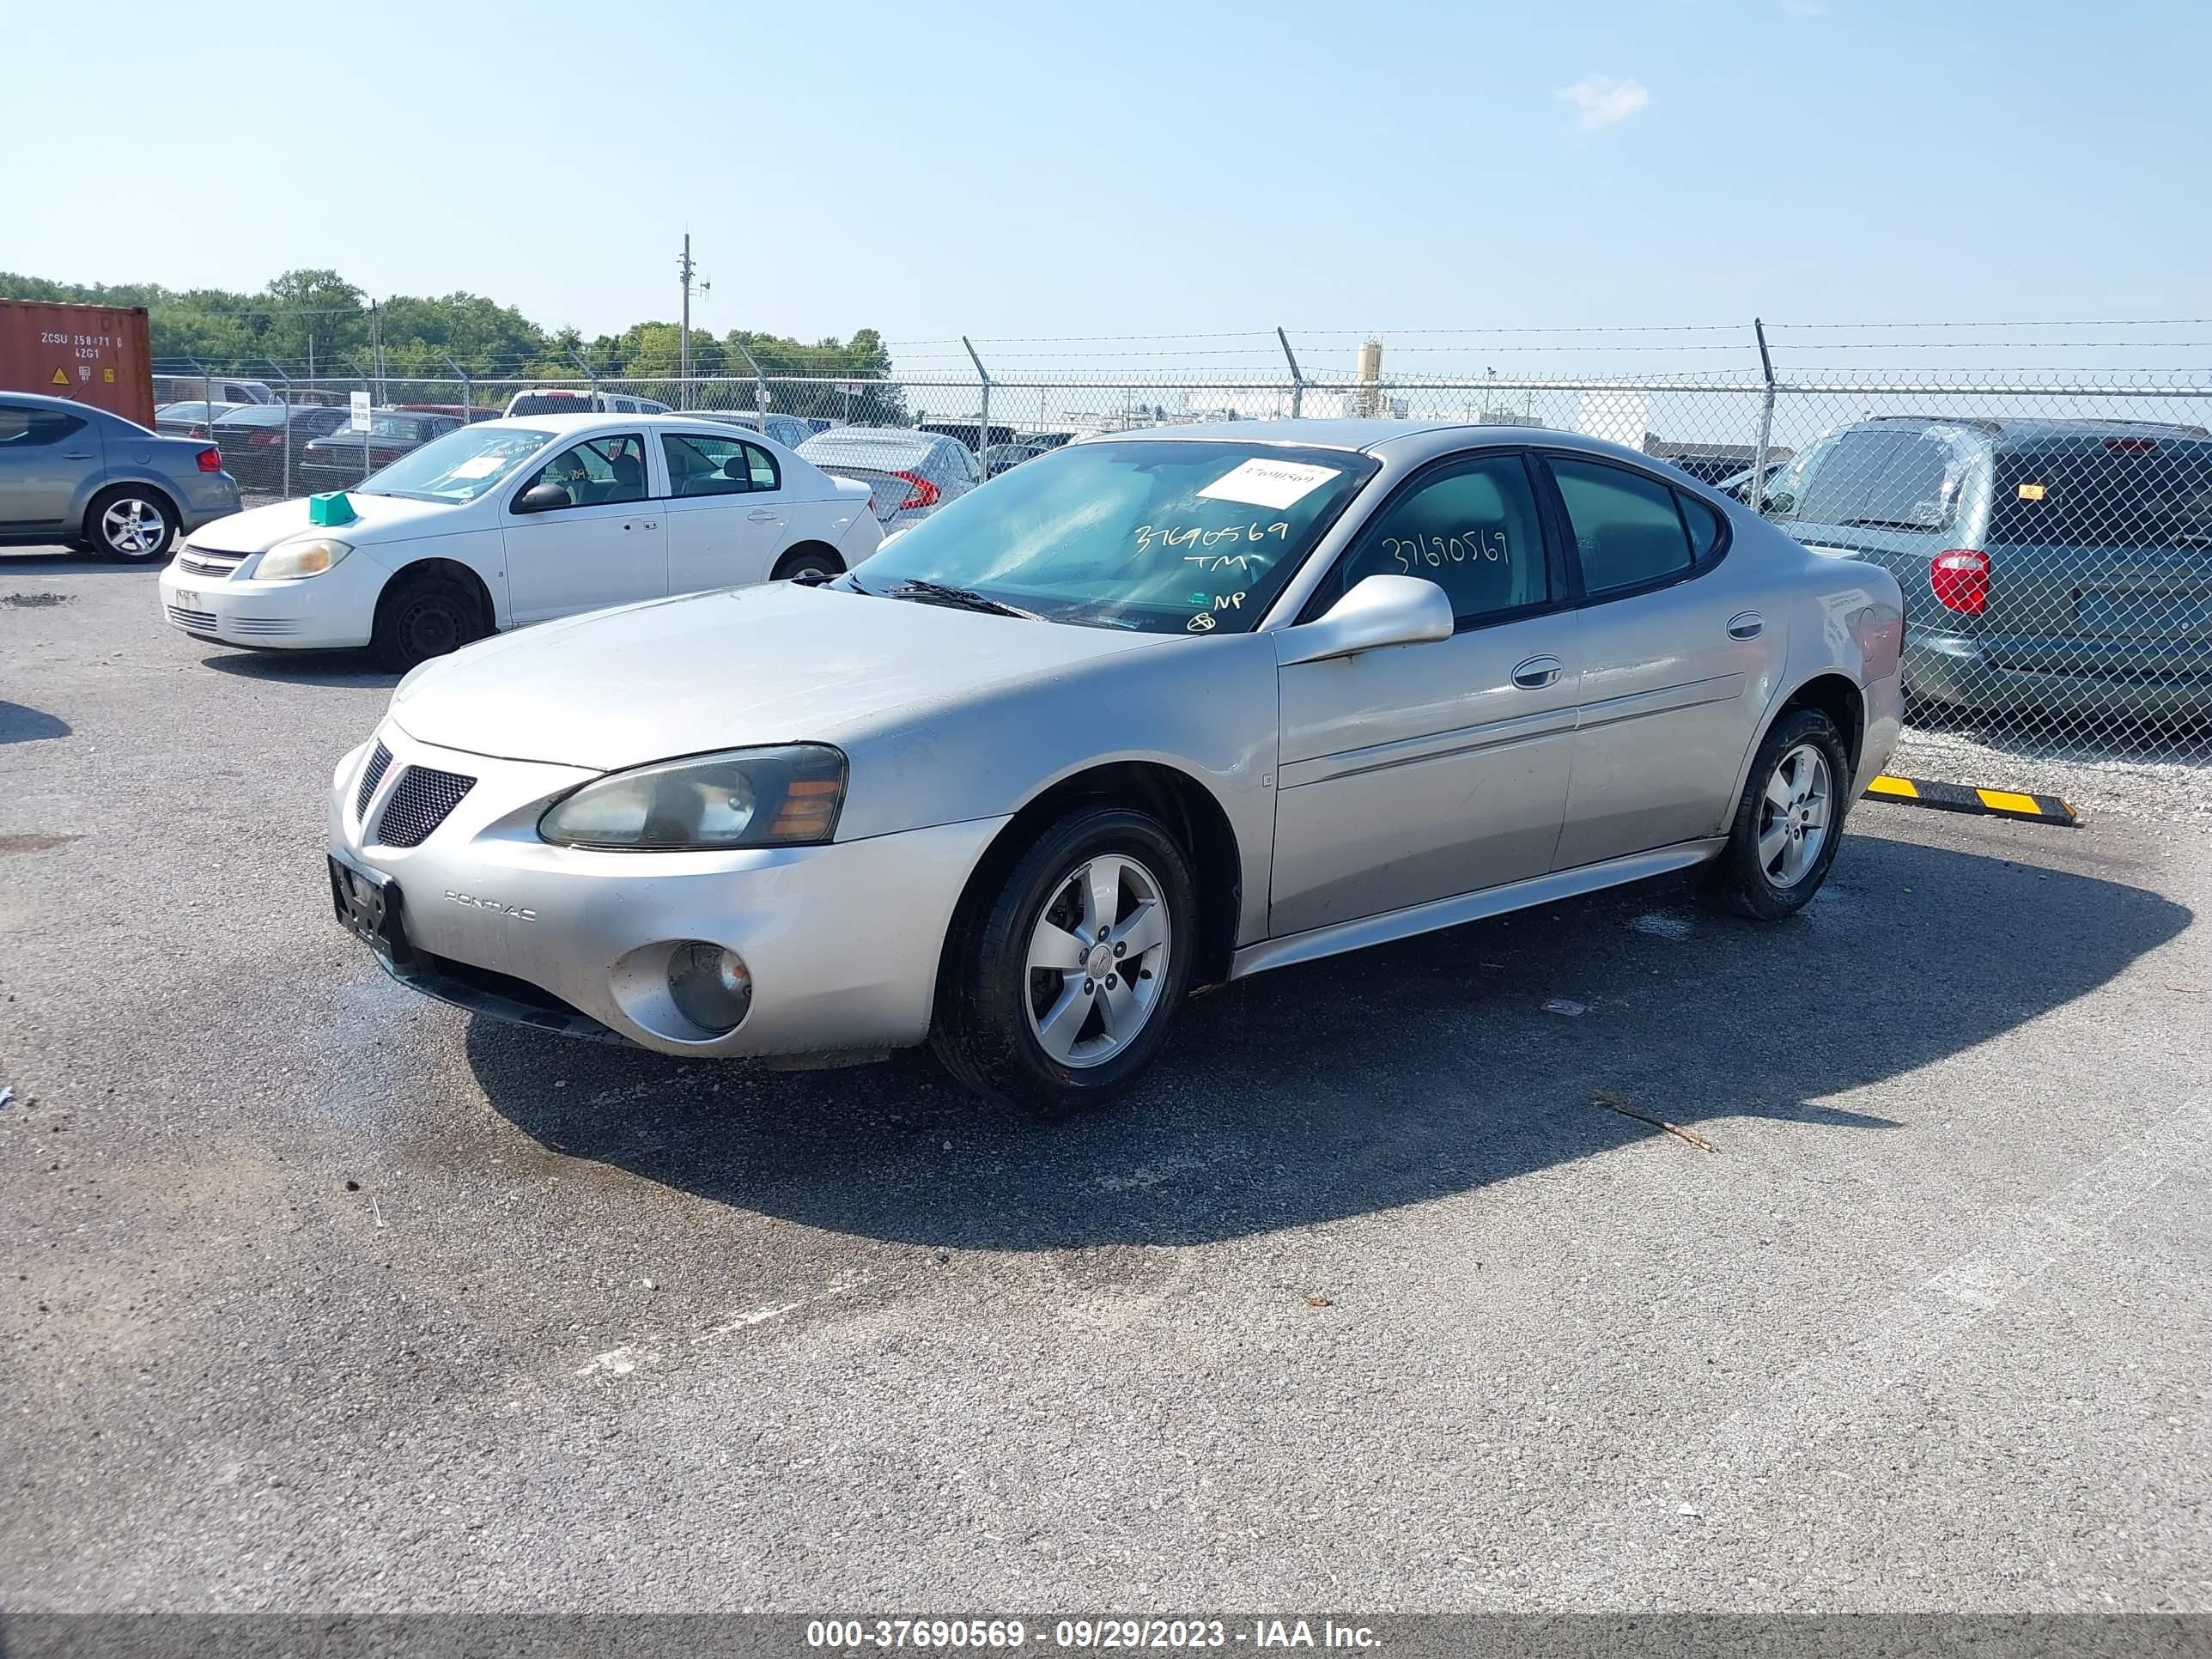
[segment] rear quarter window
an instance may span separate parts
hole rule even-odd
[[[2212,442],[2086,435],[2079,438],[2002,452],[1996,457],[1989,539],[1994,543],[2103,549],[2140,547],[2212,547]]]

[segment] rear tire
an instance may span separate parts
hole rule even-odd
[[[174,504],[162,492],[140,485],[122,485],[102,490],[89,503],[82,527],[85,544],[122,562],[144,564],[166,558],[177,538],[179,514]]]
[[[445,576],[428,575],[404,579],[386,589],[378,605],[370,649],[382,668],[401,672],[483,637],[491,631],[478,596],[462,583]]]
[[[1159,1052],[1190,986],[1199,938],[1194,886],[1188,859],[1164,825],[1143,812],[1094,805],[1078,808],[1042,833],[990,891],[973,894],[955,926],[940,978],[931,1043],[947,1069],[968,1088],[1046,1121],[1099,1107],[1133,1085]]]
[[[790,580],[805,574],[814,574],[826,578],[842,574],[846,568],[842,561],[831,550],[816,544],[793,548],[781,556],[771,573],[771,580]]]
[[[1724,849],[1705,870],[1702,896],[1715,907],[1759,920],[1778,920],[1802,908],[1822,886],[1836,855],[1849,802],[1851,774],[1844,745],[1832,720],[1817,708],[1788,710],[1770,729],[1753,760]]]

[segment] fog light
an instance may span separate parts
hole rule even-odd
[[[735,1029],[749,1011],[751,991],[750,974],[739,956],[712,943],[694,941],[678,945],[670,957],[667,984],[671,998],[684,1018],[702,1030],[720,1036]]]

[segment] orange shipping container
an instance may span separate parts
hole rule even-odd
[[[90,404],[151,428],[154,411],[148,316],[146,309],[0,299],[0,389],[28,392]]]

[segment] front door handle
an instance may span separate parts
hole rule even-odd
[[[1763,617],[1755,611],[1746,611],[1733,617],[1728,623],[1728,632],[1730,637],[1741,641],[1747,641],[1757,637],[1763,629]]]
[[[1558,682],[1562,672],[1562,665],[1558,659],[1548,656],[1540,656],[1525,660],[1513,670],[1512,678],[1514,684],[1521,689],[1535,690],[1547,688]]]

